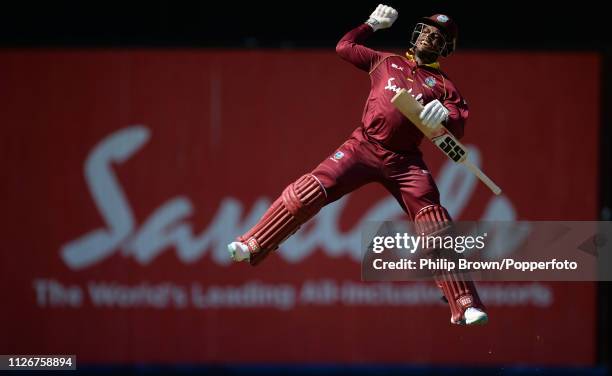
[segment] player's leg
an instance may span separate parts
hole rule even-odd
[[[438,287],[442,290],[444,296],[449,304],[451,311],[451,322],[457,324],[483,324],[488,321],[488,317],[485,312],[485,308],[479,297],[474,283],[470,280],[469,275],[453,270],[439,270],[434,273],[434,278]],[[420,209],[416,214],[414,219],[416,231],[420,234],[435,234],[441,236],[448,234],[452,234],[451,222],[451,218],[445,208],[438,204],[431,204]],[[433,256],[448,259],[456,262],[461,255],[452,250]],[[442,252],[438,250],[431,250],[434,252]]]
[[[395,196],[404,210],[415,223],[415,228],[419,234],[438,234],[450,231],[452,219],[446,209],[440,205],[439,192],[435,183],[427,167],[420,157],[408,158],[403,156],[387,165],[388,178],[383,185]],[[465,274],[454,271],[439,271],[434,274],[434,280],[448,302],[451,310],[451,322],[457,324],[465,324],[469,325],[486,323],[488,319],[485,309],[478,295],[475,285]],[[458,257],[457,252],[451,252],[450,257]]]
[[[344,195],[373,180],[378,166],[369,167],[363,156],[369,152],[358,139],[351,138],[321,163],[312,172],[301,177],[287,187],[261,218],[257,224],[227,247],[235,261],[248,260],[253,265],[258,264],[272,251],[278,248],[281,243],[295,232],[325,205],[338,199]]]
[[[300,226],[317,213],[324,204],[326,199],[326,192],[320,181],[312,174],[305,174],[287,186],[254,227],[238,238],[237,242],[231,243],[228,247],[234,259],[238,261],[248,258],[252,265],[256,265],[267,256],[270,251],[274,250],[288,237],[298,230]]]

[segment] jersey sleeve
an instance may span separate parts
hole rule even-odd
[[[442,104],[449,110],[449,115],[445,125],[448,130],[458,139],[462,138],[464,134],[464,130],[469,113],[467,102],[465,100],[456,88],[452,84],[447,86],[447,95]]]
[[[354,65],[358,68],[367,72],[370,72],[382,58],[382,54],[379,52],[364,46],[362,43],[370,36],[374,33],[373,29],[368,25],[364,23],[347,33],[338,43],[336,47],[336,51],[340,57]]]

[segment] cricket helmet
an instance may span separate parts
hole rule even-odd
[[[425,17],[421,18],[419,23],[415,27],[412,38],[412,44],[414,45],[423,28],[424,25],[434,26],[434,27],[438,28],[445,38],[445,44],[440,53],[441,56],[446,57],[455,51],[458,33],[458,28],[456,24],[449,16],[442,14],[435,14],[429,17]]]

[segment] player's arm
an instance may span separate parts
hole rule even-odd
[[[464,134],[464,130],[469,113],[467,102],[455,88],[449,88],[447,98],[444,99],[443,104],[449,111],[448,116],[444,124],[449,131],[458,139],[462,138]]]
[[[398,14],[396,10],[390,7],[380,4],[365,23],[347,33],[337,44],[336,50],[340,57],[356,66],[358,68],[368,72],[378,63],[382,56],[380,53],[363,45],[364,41],[376,31],[390,27],[397,18]]]

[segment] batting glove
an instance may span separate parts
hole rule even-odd
[[[419,117],[424,125],[433,130],[438,128],[439,124],[447,120],[449,112],[449,110],[443,106],[441,102],[436,99],[426,104],[420,114]]]
[[[381,4],[379,4],[366,22],[375,31],[382,29],[390,28],[398,17],[398,12],[394,9],[388,6]]]

